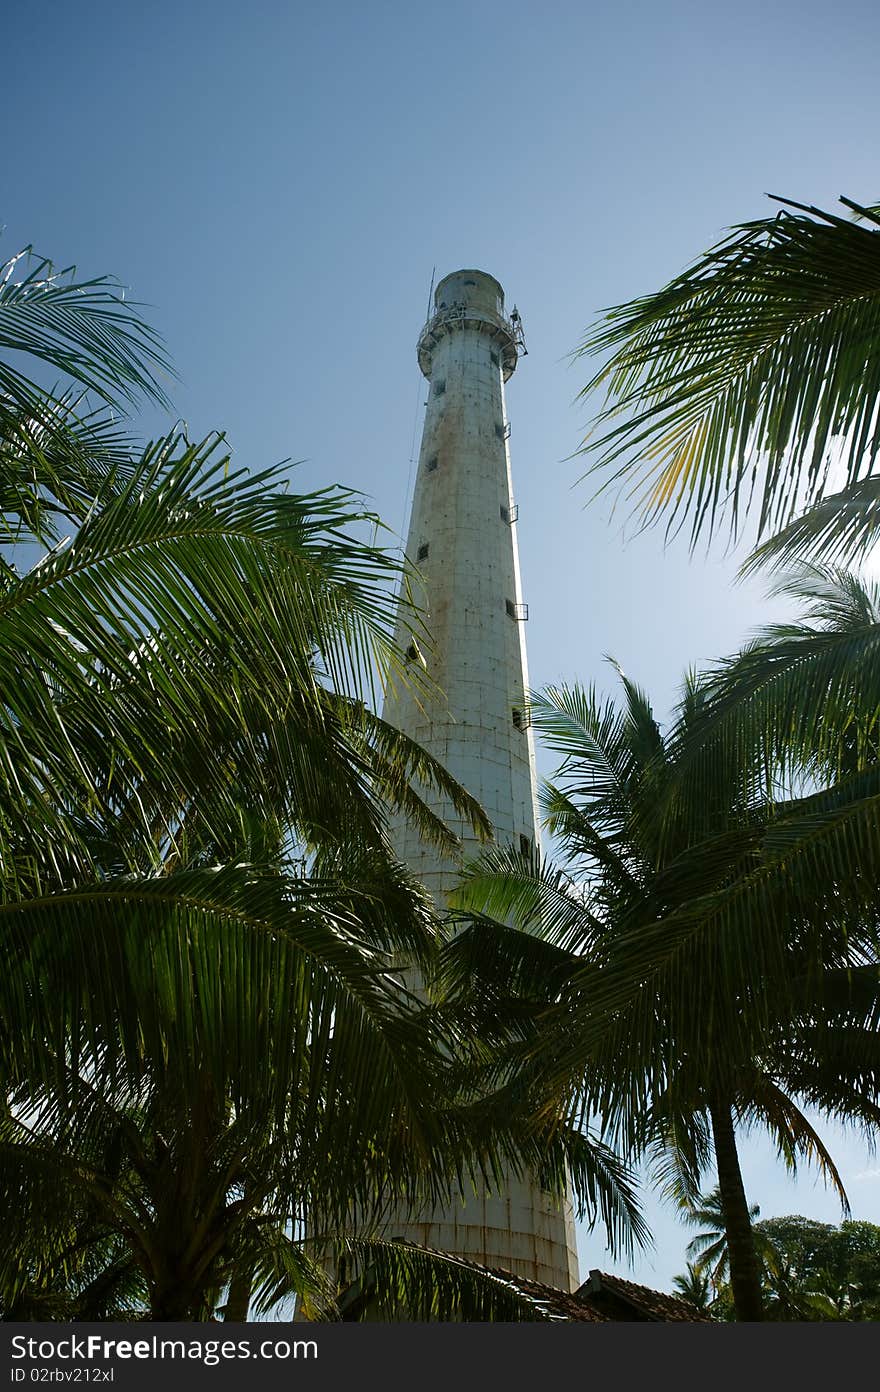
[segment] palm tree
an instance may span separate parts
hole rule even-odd
[[[584,446],[607,479],[625,483],[647,522],[665,513],[672,528],[690,522],[692,542],[725,519],[736,534],[755,499],[759,536],[784,528],[764,554],[780,563],[801,558],[812,547],[817,558],[847,564],[866,552],[877,536],[880,483],[876,473],[880,444],[880,218],[878,210],[840,199],[858,221],[784,200],[777,216],[742,225],[662,289],[611,309],[578,349],[580,355],[611,354],[582,391],[583,397],[603,387],[607,396],[595,430]],[[845,468],[846,486],[835,492],[839,467]],[[760,467],[764,482],[754,483]]]
[[[107,277],[77,281],[74,267],[57,272],[50,262],[26,248],[0,266],[0,540],[5,544],[32,540],[57,541],[70,519],[83,520],[97,492],[130,469],[131,441],[118,422],[144,396],[162,407],[169,404],[161,379],[174,375],[157,333],[138,316],[136,304],[126,300],[122,287]],[[37,381],[47,366],[61,375],[61,386],[51,390]],[[87,393],[99,403],[90,405]]]
[[[290,1292],[322,1304],[329,1292],[315,1253],[356,1211],[376,1216],[393,1200],[423,1203],[505,1164],[584,1173],[584,1148],[544,1131],[525,1110],[484,1108],[459,1046],[401,977],[400,963],[427,972],[439,931],[428,897],[390,854],[386,816],[397,809],[449,852],[458,843],[425,800],[436,789],[481,836],[490,830],[483,811],[434,759],[371,713],[372,682],[410,676],[393,643],[394,593],[408,573],[385,549],[356,540],[357,529],[376,522],[345,489],[295,497],[280,472],[235,470],[219,436],[195,445],[178,433],[137,448],[72,396],[49,396],[10,368],[1,376],[3,537],[52,545],[22,574],[10,554],[0,576],[0,655],[6,676],[0,714],[0,1058],[4,1088],[2,1186],[14,1220],[0,1274],[4,1310],[120,1311],[129,1299],[165,1319],[204,1318],[223,1305],[237,1318]],[[156,341],[116,293],[45,275],[7,284],[0,305],[1,341],[65,370],[109,401],[141,387],[155,394]],[[589,1174],[612,1221],[629,1222],[631,1194]],[[428,1267],[397,1261],[412,1306]],[[490,1290],[509,1309],[510,1291]],[[312,1247],[301,1242],[307,1215]]]
[[[507,1009],[521,1042],[517,1061],[535,1072],[548,1097],[562,1098],[578,1117],[602,1117],[607,1132],[628,1151],[653,1153],[660,1182],[676,1199],[695,1201],[714,1152],[738,1318],[761,1318],[760,1268],[738,1159],[737,1128],[761,1124],[775,1137],[782,1159],[793,1167],[799,1157],[814,1159],[847,1202],[829,1154],[794,1098],[871,1123],[877,1119],[874,1058],[853,1073],[847,1065],[865,1033],[853,1028],[850,973],[866,972],[867,1013],[878,1004],[874,917],[855,918],[840,882],[850,867],[844,854],[822,872],[833,876],[817,887],[812,838],[823,816],[820,796],[790,804],[772,797],[739,745],[714,741],[711,783],[699,758],[706,738],[708,689],[689,681],[671,734],[663,737],[644,694],[624,677],[622,709],[581,688],[549,692],[533,701],[534,723],[563,761],[559,782],[544,793],[548,824],[569,856],[569,873],[510,850],[491,851],[469,871],[455,900],[462,911],[491,916],[460,936],[447,951],[447,978],[454,991],[475,980],[490,1010]],[[835,1016],[823,1003],[834,978],[843,993]],[[511,918],[525,933],[497,926]],[[804,868],[791,875],[798,854]]]
[[[688,1260],[686,1273],[673,1278],[673,1287],[676,1293],[702,1311],[710,1311],[712,1304],[712,1294],[710,1288],[710,1278],[698,1267]]]
[[[389,969],[396,954],[423,965],[431,956],[436,925],[424,894],[389,857],[384,809],[396,806],[448,849],[456,841],[413,787],[441,789],[481,835],[489,828],[483,812],[435,761],[377,719],[364,704],[370,676],[404,671],[392,645],[393,599],[401,568],[387,552],[353,539],[364,514],[343,489],[292,497],[278,469],[251,476],[233,469],[218,439],[194,446],[175,433],[144,450],[101,451],[94,422],[8,368],[2,376],[4,536],[18,541],[70,533],[23,574],[7,562],[0,599],[0,644],[6,681],[0,710],[3,1018],[0,1049],[21,1184],[32,1165],[75,1170],[94,1204],[106,1145],[131,1169],[163,1175],[167,1187],[153,1195],[153,1222],[176,1244],[187,1220],[169,1215],[186,1175],[169,1137],[199,1138],[214,1214],[200,1202],[186,1212],[191,1223],[213,1223],[270,1129],[275,1143],[295,1104],[299,1135],[323,1139],[325,1174],[300,1153],[300,1172],[338,1213],[382,1163],[411,1190],[418,1171],[437,1183],[442,1134],[425,1105],[434,1048],[410,995]],[[150,369],[161,361],[150,333],[104,281],[85,286],[43,274],[5,283],[0,309],[2,342],[60,367],[110,400],[137,386],[158,393]],[[206,1273],[217,1275],[193,1235],[183,1269],[143,1230],[137,1240],[154,1308],[173,1318],[205,1308]],[[260,1183],[236,1200],[240,1223],[261,1202]],[[276,1189],[292,1162],[276,1147],[269,1183]],[[149,1147],[160,1135],[167,1154],[163,1169]],[[235,1166],[224,1148],[233,1128]]]
[[[720,1189],[716,1188],[706,1195],[702,1195],[694,1202],[684,1204],[682,1212],[687,1224],[704,1229],[689,1242],[687,1249],[688,1258],[694,1259],[694,1266],[688,1268],[700,1274],[706,1273],[716,1293],[729,1278],[729,1257],[724,1209]],[[749,1207],[749,1220],[753,1225],[761,1210],[756,1203]]]

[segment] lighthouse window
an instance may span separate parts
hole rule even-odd
[[[424,543],[419,546],[417,554],[417,561],[420,562],[424,561],[428,557],[429,551],[429,543]]]
[[[436,470],[439,462],[438,455],[435,454],[428,459],[426,465],[426,470],[429,472]]]
[[[504,426],[496,421],[495,426],[495,433],[497,438],[501,440],[505,438]]]
[[[476,286],[476,281],[469,279],[467,279],[462,282],[466,286]]]
[[[490,354],[491,361],[494,366],[500,366],[500,358],[498,353],[491,349]]]
[[[532,843],[529,837],[520,833],[519,840],[520,854],[524,856],[529,856],[532,852]]]
[[[527,728],[528,722],[525,712],[521,708],[512,707],[512,723],[516,729],[523,731]]]
[[[526,621],[528,618],[528,605],[524,603],[516,603],[510,599],[506,599],[505,606],[508,617],[517,621]]]
[[[446,390],[446,384],[445,380],[439,380],[435,383],[434,392],[437,396],[444,394]]]

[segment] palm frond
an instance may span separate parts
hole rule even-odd
[[[514,847],[494,847],[465,867],[458,885],[449,896],[450,907],[462,913],[472,913],[501,922],[511,918],[522,929],[565,952],[582,951],[590,934],[601,927],[590,913],[584,895],[565,874],[533,848],[525,853]]]
[[[109,410],[91,411],[81,392],[71,390],[55,396],[38,411],[25,412],[0,399],[0,540],[11,545],[31,541],[52,545],[62,539],[69,522],[81,522],[90,512],[97,496],[129,479],[136,454],[134,442]]]
[[[611,701],[601,702],[594,687],[587,689],[576,686],[559,688],[551,687],[544,692],[532,694],[530,705],[532,720],[550,751],[562,758],[561,773],[575,763],[581,777],[589,771],[591,787],[597,797],[623,792],[621,786],[628,764],[625,718],[620,715]]]
[[[853,222],[811,207],[744,224],[661,290],[612,309],[579,347],[578,356],[611,352],[609,360],[584,387],[583,397],[604,386],[607,401],[598,418],[598,436],[583,446],[596,458],[591,468],[627,486],[646,522],[665,512],[671,528],[690,518],[692,542],[726,515],[735,533],[757,490],[759,533],[785,524],[803,501],[822,497],[829,475],[828,453],[832,446],[843,451],[849,484],[870,472],[880,452],[880,232],[875,225]]]
[[[848,566],[863,562],[876,543],[880,532],[880,478],[870,476],[855,480],[842,490],[826,495],[756,549],[741,568],[741,575],[748,576],[762,569],[777,571],[790,568],[807,559],[826,564]]]
[[[792,1174],[796,1173],[796,1160],[799,1155],[816,1166],[826,1184],[833,1186],[840,1200],[845,1218],[850,1214],[849,1202],[840,1172],[823,1141],[809,1120],[792,1099],[783,1092],[771,1078],[765,1075],[751,1090],[743,1113],[746,1119],[758,1114],[776,1142],[778,1153]]]
[[[485,816],[435,763],[394,739],[352,696],[404,661],[393,645],[394,608],[389,588],[401,569],[382,549],[359,544],[345,531],[362,517],[351,494],[335,489],[303,497],[286,495],[277,469],[256,477],[231,472],[214,439],[195,446],[171,437],[148,450],[124,485],[107,493],[72,539],[22,578],[9,577],[0,598],[0,644],[8,677],[0,720],[0,774],[13,826],[32,829],[32,857],[82,855],[82,844],[62,807],[78,807],[113,824],[124,806],[140,823],[141,840],[156,840],[155,821],[164,808],[166,838],[192,805],[227,822],[238,817],[245,772],[267,770],[270,750],[279,773],[275,786],[252,789],[254,806],[290,803],[293,788],[307,836],[335,823],[340,835],[355,816],[376,841],[382,835],[381,793],[392,795],[436,837],[444,835],[438,820],[408,786],[410,777],[423,776],[484,832]],[[240,779],[232,796],[231,766]]]
[[[689,1214],[694,1212],[701,1202],[701,1182],[712,1158],[711,1134],[705,1114],[699,1111],[688,1114],[670,1112],[661,1097],[645,1118],[645,1131],[647,1139],[651,1178],[661,1196]]]
[[[365,1318],[396,1322],[466,1321],[470,1322],[501,1321],[510,1322],[537,1321],[553,1318],[538,1295],[529,1295],[508,1273],[482,1268],[467,1260],[406,1243],[350,1238],[341,1248],[357,1261],[360,1274],[344,1293],[339,1305],[341,1319],[354,1320]]]
[[[384,1126],[386,1139],[396,1135],[401,1107],[410,1108],[407,1124],[414,1143],[420,1135],[429,1150],[438,1131],[428,1110],[418,1116],[433,1052],[417,1005],[390,970],[389,959],[367,947],[368,924],[351,911],[359,891],[334,882],[293,884],[246,866],[98,885],[3,908],[3,1054],[63,1096],[77,1097],[64,1063],[67,1047],[75,1048],[80,1070],[111,1079],[124,1062],[127,1078],[169,1071],[196,1091],[204,1072],[229,1088],[240,1118],[248,1114],[260,1126],[268,1115],[286,1117],[292,1096],[300,1099],[303,1135],[322,1136],[328,1152],[341,1156],[347,1145],[360,1146],[362,1161]],[[375,1089],[371,1080],[390,1069],[397,1075],[393,1094]],[[327,1096],[346,1099],[344,1108],[325,1114]],[[252,994],[258,991],[263,1009],[255,1015]]]
[[[638,1184],[631,1168],[615,1150],[592,1135],[572,1126],[560,1135],[560,1144],[564,1147],[565,1169],[571,1188],[579,1219],[586,1220],[591,1231],[601,1219],[606,1235],[610,1252],[615,1256],[622,1252],[631,1257],[637,1248],[646,1249],[652,1242],[651,1231],[639,1205]]]
[[[0,266],[0,350],[13,350],[47,364],[116,406],[145,394],[164,406],[168,404],[159,376],[172,374],[158,334],[138,315],[138,305],[125,299],[123,288],[109,276],[77,281],[74,266],[57,272],[49,260],[33,255],[27,247]],[[45,399],[44,393],[21,372],[6,363],[0,364],[0,393],[28,411]]]
[[[741,796],[779,797],[785,790],[788,772],[826,783],[868,767],[877,757],[880,701],[880,597],[875,586],[837,567],[800,565],[778,578],[773,592],[798,601],[804,614],[800,621],[767,627],[736,657],[717,663],[705,680],[699,717],[688,729],[675,732],[682,745],[677,766],[695,785],[726,783],[739,776]]]

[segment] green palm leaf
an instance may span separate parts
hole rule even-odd
[[[842,450],[850,485],[871,471],[880,450],[877,404],[880,393],[880,231],[867,210],[868,225],[790,203],[775,218],[744,224],[661,290],[607,311],[605,323],[586,336],[578,354],[612,353],[608,361],[585,386],[583,396],[604,386],[607,401],[598,418],[598,437],[585,446],[596,459],[592,467],[625,484],[647,522],[666,511],[672,527],[690,519],[692,541],[726,515],[735,533],[755,489],[759,489],[759,532],[785,524],[805,498],[821,498],[828,482],[830,448]]]
[[[626,681],[621,713],[586,692],[551,693],[533,706],[562,756],[562,788],[551,785],[543,800],[569,859],[568,874],[544,862],[493,851],[468,868],[455,902],[474,922],[443,950],[446,985],[477,1018],[488,1007],[507,1036],[511,1071],[547,1117],[555,1106],[580,1122],[599,1117],[602,1139],[620,1145],[628,1158],[649,1154],[658,1183],[679,1198],[693,1201],[714,1149],[728,1233],[734,1233],[733,1286],[741,1318],[760,1317],[759,1271],[736,1150],[736,1127],[759,1121],[775,1136],[782,1160],[810,1159],[842,1192],[833,1161],[797,1101],[811,1102],[827,1113],[866,1126],[876,1113],[876,1062],[869,1046],[860,1065],[854,1060],[876,1014],[880,765],[876,755],[873,655],[876,598],[849,577],[813,571],[801,583],[824,627],[792,626],[709,677],[688,680],[670,734],[660,733],[643,692]],[[842,644],[862,654],[856,672],[841,661]],[[829,727],[817,751],[808,744],[824,715]],[[815,791],[809,781],[821,772],[838,778]],[[493,924],[492,918],[514,922],[521,932]]]
[[[353,1321],[365,1318],[393,1321],[496,1321],[519,1322],[538,1321],[553,1318],[538,1293],[528,1294],[504,1272],[486,1270],[466,1260],[406,1243],[351,1238],[341,1245],[341,1251],[356,1259],[361,1273],[343,1294],[336,1317]]]
[[[811,556],[827,565],[852,565],[864,560],[877,540],[880,529],[880,479],[873,476],[856,480],[840,491],[825,496],[754,551],[742,568],[742,573],[747,576],[762,568],[776,571],[795,568],[806,557]]]
[[[158,377],[172,372],[156,332],[138,316],[136,304],[125,300],[121,285],[107,277],[76,281],[74,266],[57,272],[49,260],[34,256],[27,247],[0,266],[0,352],[16,351],[53,367],[111,404],[134,401],[145,394],[162,404],[168,404]],[[27,411],[45,400],[44,391],[5,361],[0,366],[0,394]]]
[[[350,494],[336,489],[303,499],[283,494],[277,470],[252,479],[231,473],[214,440],[195,447],[173,437],[148,451],[124,488],[112,490],[70,541],[22,579],[10,579],[0,599],[0,646],[8,675],[0,721],[0,776],[12,829],[31,828],[30,858],[38,864],[51,844],[55,859],[85,854],[71,806],[112,823],[122,817],[142,843],[175,836],[194,805],[215,836],[239,816],[245,772],[249,770],[253,806],[297,806],[297,818],[307,840],[332,829],[344,838],[354,828],[380,839],[385,799],[419,819],[425,833],[449,846],[454,839],[415,791],[414,782],[439,789],[452,809],[484,835],[488,824],[481,810],[435,761],[372,716],[353,693],[403,664],[393,645],[393,602],[389,586],[401,571],[384,550],[355,543],[344,529],[359,520]],[[274,767],[274,785],[259,778]]]

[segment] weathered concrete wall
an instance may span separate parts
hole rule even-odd
[[[441,311],[455,304],[463,303],[479,311],[501,319],[504,311],[504,301],[503,290],[499,282],[486,273],[472,270],[461,270],[447,275],[437,285],[434,297],[435,309]]]
[[[482,272],[460,271],[440,282],[434,301],[441,316],[457,305],[466,309],[459,323],[448,323],[422,339],[420,356],[430,387],[406,552],[423,574],[427,621],[434,644],[425,653],[429,675],[443,694],[427,700],[407,689],[388,694],[384,717],[428,748],[485,807],[500,843],[538,842],[533,741],[530,729],[516,724],[514,712],[525,712],[528,687],[521,588],[517,553],[503,377],[515,364],[498,282]],[[511,1179],[503,1196],[471,1195],[459,1206],[419,1224],[395,1224],[395,1231],[427,1245],[467,1256],[567,1290],[578,1284],[573,1221],[569,1204],[563,1210],[536,1186]],[[455,880],[458,867],[423,845],[415,832],[400,821],[395,828],[396,851],[430,889],[439,904]],[[479,844],[441,799],[429,797],[432,807],[462,835],[465,857],[476,853]],[[401,628],[398,638],[406,647],[410,633]]]

